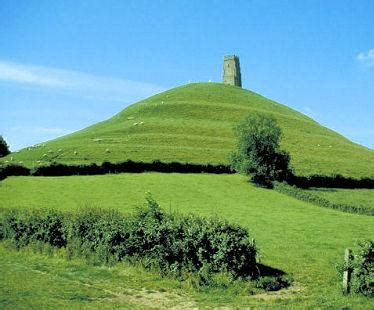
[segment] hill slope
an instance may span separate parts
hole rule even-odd
[[[4,158],[2,162],[13,157],[13,162],[21,161],[29,166],[57,161],[67,163],[82,163],[101,162],[105,160],[116,162],[128,159],[139,161],[149,161],[154,160],[202,163],[228,163],[228,155],[234,148],[233,126],[248,113],[259,112],[268,113],[276,117],[283,131],[282,147],[290,152],[293,166],[297,174],[307,175],[319,173],[328,174],[338,173],[348,176],[360,177],[365,176],[374,176],[374,151],[354,143],[333,131],[320,125],[305,115],[247,90],[232,86],[215,83],[196,83],[178,87],[151,97],[130,106],[111,118],[69,135],[47,142],[41,146],[25,149]]]

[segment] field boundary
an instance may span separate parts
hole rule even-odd
[[[274,190],[287,195],[303,201],[317,205],[323,207],[342,211],[343,212],[353,213],[358,214],[369,215],[374,216],[374,209],[367,208],[359,206],[331,202],[330,200],[309,193],[302,189],[295,186],[292,186],[288,184],[279,182],[274,182]]]
[[[95,164],[97,163],[72,165],[60,163],[52,163],[48,165],[38,166],[31,169],[21,165],[8,165],[0,167],[0,181],[10,176],[61,176],[84,175],[101,175],[106,174],[129,173],[157,172],[162,173],[198,173],[221,174],[233,174],[237,172],[228,165],[221,164],[197,163],[164,162],[157,160],[150,162],[145,162],[128,160],[123,162],[113,163],[105,161],[101,164]],[[300,188],[318,187],[329,188],[347,188],[352,189],[359,188],[374,189],[374,177],[369,177],[358,179],[337,175],[329,176],[321,175],[299,176],[292,174],[285,181],[290,185]]]

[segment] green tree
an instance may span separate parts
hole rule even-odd
[[[3,157],[9,154],[10,152],[8,146],[6,142],[0,134],[0,157]]]
[[[262,114],[251,114],[244,118],[235,128],[236,137],[238,138],[236,151],[232,154],[230,159],[231,167],[238,172],[251,176],[253,182],[260,185],[269,186],[273,180],[286,180],[290,173],[289,166],[290,157],[287,152],[280,150],[279,144],[282,133],[274,117]]]

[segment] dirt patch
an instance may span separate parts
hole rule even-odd
[[[266,301],[266,300],[285,299],[299,297],[301,293],[305,290],[305,287],[303,286],[299,283],[294,283],[293,285],[287,288],[282,289],[278,291],[262,293],[254,295],[249,296],[249,298],[256,299],[260,299]]]
[[[123,289],[122,293],[110,292],[110,293],[116,296],[109,299],[117,301],[121,302],[121,299],[127,303],[131,303],[135,305],[158,309],[160,308],[177,309],[186,309],[197,308],[197,304],[186,295],[181,295],[171,292],[164,292],[147,289],[143,288],[138,290],[136,289]]]

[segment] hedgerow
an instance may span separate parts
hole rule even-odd
[[[0,165],[0,180],[4,179],[9,176],[59,176],[82,175],[99,175],[111,173],[138,173],[147,172],[176,173],[202,173],[225,174],[236,173],[229,166],[218,164],[199,164],[171,162],[167,163],[156,160],[151,162],[135,162],[127,159],[127,161],[116,163],[112,163],[105,161],[101,164],[91,163],[93,164],[84,164],[74,165],[59,163],[52,163],[47,165],[37,166],[30,169],[21,165],[14,164]],[[289,184],[302,188],[315,187],[355,188],[363,188],[374,189],[374,178],[370,177],[366,178],[357,179],[346,177],[339,175],[330,176],[316,175],[307,177],[294,175],[290,173],[285,181]]]
[[[370,215],[374,215],[374,209],[370,208],[367,208],[359,206],[337,203],[332,202],[326,199],[312,194],[306,191],[295,186],[291,186],[283,182],[273,182],[273,188],[277,191],[283,193],[303,201],[318,205],[318,206],[340,210],[345,212],[363,214]]]
[[[222,272],[227,272],[234,278],[251,278],[256,277],[256,245],[245,229],[217,218],[205,218],[192,215],[185,216],[174,214],[165,214],[154,199],[148,197],[148,207],[138,209],[133,215],[125,216],[117,211],[86,208],[74,213],[51,210],[2,210],[0,217],[0,235],[2,239],[7,239],[18,248],[40,242],[46,243],[59,248],[65,247],[70,256],[82,256],[103,263],[108,263],[120,261],[126,258],[139,259],[146,267],[157,268],[163,274],[172,273],[178,275],[187,272],[212,274]]]

